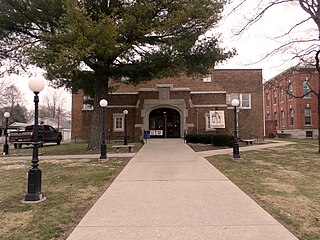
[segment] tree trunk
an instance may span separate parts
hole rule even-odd
[[[320,61],[319,59],[320,51],[319,49],[316,53],[315,59],[316,61],[316,67],[318,74],[318,83],[319,85],[317,91],[317,100],[318,108],[318,153],[320,153]],[[320,28],[319,31],[320,33]]]
[[[317,95],[318,99],[318,153],[320,153],[320,74],[319,77],[319,91]]]
[[[94,109],[93,111],[91,125],[91,129],[89,139],[88,149],[92,150],[99,149],[101,146],[102,132],[102,109],[99,104],[100,100],[104,98],[105,99],[107,100],[108,88],[108,79],[105,74],[103,78],[103,76],[97,76],[95,81],[94,84],[94,101],[93,105]]]

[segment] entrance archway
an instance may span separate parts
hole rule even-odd
[[[150,134],[152,138],[180,138],[180,126],[181,122],[180,119],[180,115],[178,111],[174,109],[168,108],[159,108],[150,112],[149,117],[149,126]]]

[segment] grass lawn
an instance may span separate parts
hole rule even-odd
[[[208,157],[207,159],[233,182],[245,192],[301,240],[320,240],[320,156],[316,140],[296,140],[297,144],[281,147],[256,151],[242,152],[240,161],[234,161],[230,155],[225,155]]]
[[[94,154],[98,154],[100,153],[100,149],[94,150],[88,150],[88,143],[61,143],[61,145],[52,144],[48,143],[45,147],[40,147],[39,150],[39,154],[42,155],[73,155]],[[26,146],[25,144],[21,149],[15,150],[11,144],[10,146],[9,155],[32,155],[32,145]],[[141,148],[143,144],[141,143],[132,143],[135,145],[133,149],[134,152],[137,152]],[[107,153],[113,153],[116,151],[112,148],[112,144],[107,144]],[[123,152],[128,152],[128,148],[124,148],[120,150]],[[3,147],[0,143],[0,147],[1,153]]]
[[[84,215],[107,188],[119,172],[128,162],[130,158],[110,158],[109,161],[101,161],[97,159],[88,159],[44,160],[40,159],[40,168],[42,171],[42,191],[47,199],[43,202],[36,204],[25,204],[21,203],[27,191],[27,173],[30,167],[31,160],[4,159],[0,159],[0,172],[1,176],[0,181],[0,239],[18,240],[23,239],[65,239],[71,232]]]

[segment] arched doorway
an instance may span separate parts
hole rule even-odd
[[[180,126],[181,122],[180,119],[180,115],[178,111],[170,108],[159,108],[150,112],[149,117],[149,128],[151,137],[156,138],[180,138]]]

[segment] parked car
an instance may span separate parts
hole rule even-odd
[[[34,136],[34,125],[28,125],[30,126],[26,126],[25,130],[21,131],[21,130],[9,132],[9,142],[14,144],[14,148],[17,149],[17,148],[21,148],[23,144],[29,145],[33,143],[35,141]],[[59,133],[56,129],[49,125],[38,125],[38,136],[37,140],[41,146],[43,143],[52,142],[56,142],[59,146],[62,140],[62,135],[60,131]]]

